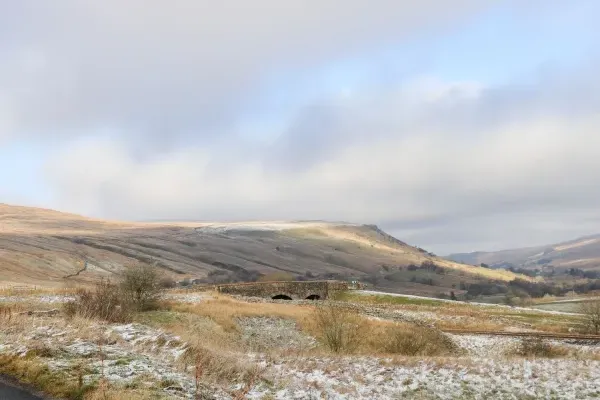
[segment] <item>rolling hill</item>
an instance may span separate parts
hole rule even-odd
[[[445,258],[457,262],[478,265],[484,263],[494,267],[538,268],[551,265],[559,269],[577,268],[583,270],[600,270],[600,235],[592,235],[561,243],[545,246],[533,247],[493,252],[482,252],[451,254]]]
[[[49,210],[0,204],[0,285],[28,284],[54,287],[73,283],[84,284],[117,274],[128,266],[136,263],[153,264],[178,281],[188,278],[209,281],[238,280],[252,280],[264,275],[283,273],[302,279],[354,277],[368,281],[381,281],[386,288],[411,293],[436,293],[456,286],[459,281],[509,281],[518,276],[508,271],[500,271],[471,266],[439,258],[396,239],[374,226],[314,221],[308,222],[262,222],[230,223],[159,222],[143,223],[100,220]],[[434,273],[420,266],[434,264]],[[424,284],[422,277],[428,278]]]

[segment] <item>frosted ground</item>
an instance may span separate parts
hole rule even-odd
[[[316,339],[298,330],[293,322],[281,318],[267,317],[239,318],[237,322],[241,339],[247,344],[247,352],[232,355],[240,362],[254,367],[260,376],[241,398],[243,384],[225,384],[208,381],[197,384],[192,367],[185,359],[186,352],[191,345],[167,330],[155,328],[140,323],[122,324],[104,324],[80,320],[69,322],[62,318],[42,317],[28,319],[26,328],[2,326],[0,330],[0,354],[25,358],[44,353],[40,360],[53,370],[69,374],[82,369],[84,382],[93,382],[103,377],[114,386],[136,385],[154,390],[163,399],[194,399],[199,390],[206,399],[224,400],[245,398],[254,400],[321,399],[340,400],[409,399],[591,399],[600,397],[600,348],[592,343],[569,343],[557,341],[551,343],[571,350],[569,358],[553,359],[520,358],[509,355],[519,343],[519,338],[487,335],[448,335],[463,352],[459,356],[439,358],[417,357],[334,356],[312,351],[318,344]],[[211,294],[197,293],[167,295],[169,300],[186,306],[211,299]],[[436,312],[408,309],[393,311],[411,318],[435,318]],[[37,297],[36,302],[54,304],[68,298]],[[267,351],[273,348],[279,349],[276,357]]]

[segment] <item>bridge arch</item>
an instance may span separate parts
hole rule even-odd
[[[319,300],[322,298],[317,294],[312,294],[308,296],[307,295],[306,300]]]
[[[285,294],[278,294],[274,296],[272,296],[273,301],[274,300],[291,300],[293,299],[289,296]]]

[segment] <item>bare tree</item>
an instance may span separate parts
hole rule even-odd
[[[593,301],[586,301],[582,302],[579,308],[579,312],[584,315],[584,321],[587,331],[594,334],[600,334],[600,300],[595,300]]]

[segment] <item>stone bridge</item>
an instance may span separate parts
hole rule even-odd
[[[294,300],[308,299],[313,300],[324,300],[330,298],[334,293],[343,291],[361,289],[360,283],[353,281],[354,282],[330,281],[288,281],[266,282],[255,282],[217,285],[216,290],[220,293],[253,297],[259,297],[275,299]]]

